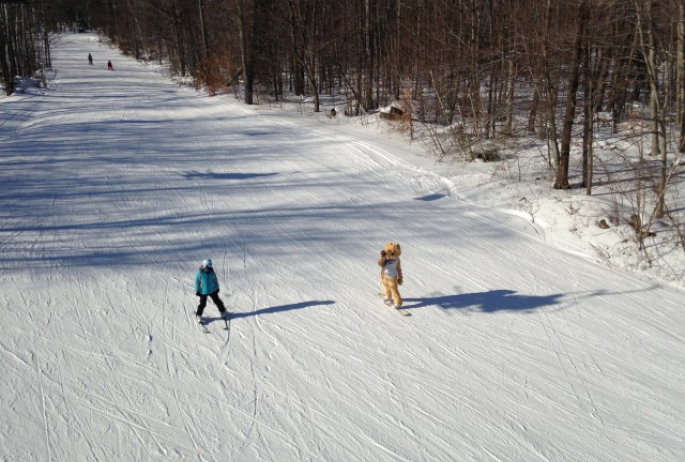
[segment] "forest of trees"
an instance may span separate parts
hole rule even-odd
[[[452,126],[458,121],[468,120],[468,136],[483,139],[525,132],[547,137],[557,189],[569,189],[569,160],[572,141],[583,145],[583,184],[591,193],[593,131],[599,113],[615,127],[639,106],[649,108],[645,114],[651,125],[651,155],[661,159],[665,190],[669,151],[685,152],[685,5],[679,0],[0,0],[0,40],[2,81],[6,92],[11,94],[13,76],[28,76],[49,65],[49,32],[93,29],[108,37],[126,53],[141,59],[169,62],[177,75],[193,77],[196,84],[216,93],[240,84],[247,104],[253,104],[257,93],[283,99],[285,94],[306,95],[313,101],[313,111],[320,111],[320,94],[341,94],[348,116],[371,112],[398,100],[411,100],[412,117],[424,123]]]

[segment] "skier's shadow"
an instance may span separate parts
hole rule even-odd
[[[529,312],[541,308],[560,304],[563,294],[537,295],[531,295],[519,294],[512,290],[493,290],[485,292],[457,294],[423,298],[405,298],[403,308],[408,309],[417,309],[429,306],[436,306],[444,310],[465,309],[487,313],[492,313],[500,311],[516,311]]]
[[[248,312],[232,312],[229,310],[230,315],[229,318],[230,320],[249,317],[280,313],[290,311],[316,306],[330,305],[335,303],[335,301],[329,300],[314,300],[310,301],[265,308],[259,310]],[[220,317],[216,317],[212,318],[206,318],[206,323],[208,324],[223,319]]]

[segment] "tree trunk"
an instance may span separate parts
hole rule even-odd
[[[637,27],[641,42],[642,52],[646,62],[647,73],[650,89],[650,111],[652,139],[652,156],[661,156],[660,177],[657,189],[657,202],[655,214],[657,218],[663,217],[665,210],[665,192],[667,185],[667,171],[668,167],[667,150],[662,144],[662,139],[665,143],[665,124],[662,113],[664,109],[659,100],[658,71],[656,63],[656,57],[655,42],[652,27],[653,27],[652,6],[651,0],[643,0],[644,12],[644,18],[638,6]]]
[[[542,75],[544,83],[545,94],[547,102],[546,125],[545,135],[548,142],[548,148],[550,152],[550,158],[554,160],[554,165],[558,167],[560,160],[560,155],[557,134],[556,117],[556,113],[558,97],[558,78],[551,65],[550,60],[550,39],[549,34],[551,27],[551,20],[552,0],[547,0],[545,27],[542,56]]]
[[[14,91],[14,80],[13,75],[10,70],[9,62],[10,58],[6,45],[6,36],[7,32],[6,25],[8,20],[6,6],[0,9],[0,73],[2,74],[4,90],[7,96],[11,95]]]
[[[305,44],[307,31],[302,16],[303,12],[298,1],[297,6],[293,0],[289,0],[288,4],[290,40],[290,45],[292,52],[292,60],[291,69],[293,81],[293,90],[294,94],[300,96],[305,94]]]
[[[595,103],[596,84],[591,67],[591,60],[590,58],[592,49],[589,45],[584,54],[584,78],[585,94],[584,109],[583,132],[583,185],[587,195],[592,195],[593,169],[594,116]]]
[[[176,49],[178,56],[180,72],[181,76],[185,76],[187,68],[186,63],[185,45],[183,37],[183,29],[181,17],[181,12],[179,11],[177,6],[174,6],[174,28],[175,37]]]
[[[681,134],[680,132],[679,153],[685,153],[685,5],[681,3],[679,7],[678,38],[677,36],[677,61],[678,77],[677,81],[678,93],[678,101],[677,112],[680,116]]]
[[[364,77],[364,105],[366,110],[369,111],[375,109],[375,105],[373,97],[373,79],[374,69],[372,47],[371,4],[369,3],[373,0],[364,0]]]
[[[206,26],[205,14],[203,0],[198,0],[199,15],[202,41],[202,58],[206,61],[208,57],[208,42]]]
[[[245,6],[242,1],[238,1],[239,19],[239,31],[241,47],[241,60],[242,64],[245,98],[245,104],[252,105],[254,102],[254,52],[253,48],[254,44],[249,40],[252,32],[249,22],[248,13]],[[252,20],[254,21],[254,16]]]
[[[585,19],[587,15],[587,2],[583,1],[579,7],[577,30],[573,50],[572,60],[570,64],[570,73],[568,81],[568,92],[562,132],[560,157],[556,172],[556,177],[554,185],[554,189],[570,189],[569,176],[570,147],[577,103],[576,99],[579,85],[579,76],[583,49],[582,48]]]
[[[508,67],[507,76],[506,105],[506,111],[504,133],[511,135],[513,134],[513,118],[515,95],[516,67],[513,56],[508,59],[507,63]]]
[[[540,96],[539,85],[537,82],[534,82],[534,92],[528,119],[528,126],[527,131],[530,133],[535,133],[535,127],[540,100]]]

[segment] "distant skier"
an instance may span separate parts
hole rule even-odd
[[[219,291],[219,284],[217,276],[214,271],[211,259],[205,259],[202,263],[195,277],[195,288],[196,294],[200,299],[196,313],[197,321],[201,323],[203,311],[207,303],[207,297],[210,297],[218,309],[223,318],[227,318],[227,313],[224,304],[218,295]]]
[[[107,65],[107,70],[109,71],[113,71],[113,67],[112,62],[108,60]]]
[[[88,54],[88,59],[89,65],[93,66],[93,59],[91,53]]]

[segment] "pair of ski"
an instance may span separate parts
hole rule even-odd
[[[204,333],[208,334],[212,332],[211,331],[207,325],[211,323],[210,322],[204,319],[200,318],[198,324]],[[230,317],[227,315],[223,315],[220,319],[224,321],[224,326],[223,330],[231,332],[230,331]]]
[[[400,307],[395,307],[393,300],[391,300],[385,299],[385,295],[382,293],[378,293],[378,296],[383,299],[384,302],[387,306],[391,307],[402,316],[403,316],[407,317],[412,315],[411,314],[406,310]]]

